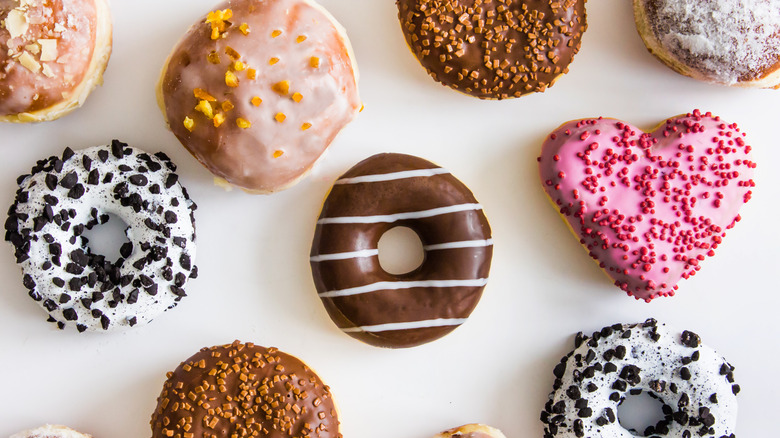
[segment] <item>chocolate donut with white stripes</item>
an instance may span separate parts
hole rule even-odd
[[[23,283],[32,298],[49,313],[49,320],[61,329],[69,325],[81,332],[89,330],[105,331],[143,325],[169,308],[175,307],[186,294],[184,288],[188,279],[198,274],[193,264],[195,253],[194,204],[178,180],[176,167],[164,153],[148,154],[115,140],[110,145],[94,147],[75,152],[67,147],[61,157],[54,156],[36,163],[31,172],[18,178],[19,188],[5,224],[5,239],[14,246],[16,259],[23,273]],[[109,214],[114,214],[128,225],[125,233],[129,240],[119,248],[120,257],[113,261],[91,251],[83,232],[109,220]]]
[[[652,319],[640,324],[617,324],[605,327],[589,336],[578,333],[575,339],[575,349],[566,355],[553,370],[555,379],[552,393],[541,414],[545,438],[559,437],[576,438],[590,437],[609,438],[631,438],[636,436],[689,438],[702,436],[724,438],[733,438],[736,424],[737,406],[736,396],[740,390],[733,377],[734,367],[713,349],[702,344],[699,336],[691,331],[676,331]],[[618,418],[618,406],[630,395],[638,395],[644,391],[661,402],[664,419],[642,431],[624,429]]]
[[[467,187],[446,170],[426,160],[408,155],[386,153],[373,156],[359,163],[339,178],[326,199],[316,227],[310,259],[315,285],[328,313],[338,327],[352,337],[375,346],[395,348],[413,347],[438,339],[463,324],[476,306],[487,282],[492,255],[491,229],[481,207]],[[407,274],[392,275],[382,269],[379,262],[378,242],[385,232],[400,225],[417,232],[426,254],[422,265]]]

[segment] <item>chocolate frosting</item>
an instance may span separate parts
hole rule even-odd
[[[324,9],[304,0],[229,0],[217,6],[215,11],[195,24],[177,45],[170,56],[160,84],[164,113],[172,131],[187,149],[218,178],[253,192],[268,193],[290,186],[312,167],[339,131],[353,118],[361,106],[350,47],[343,30]],[[215,19],[216,14],[223,16],[224,20]]]
[[[486,99],[504,99],[542,91],[553,84],[559,76],[568,72],[568,67],[580,47],[581,37],[587,26],[584,0],[397,0],[402,30],[412,51],[433,78],[445,85],[470,95]]]
[[[328,312],[336,325],[353,337],[372,345],[387,347],[411,347],[437,339],[452,331],[469,316],[479,301],[488,276],[492,254],[491,231],[486,218],[469,189],[445,170],[421,158],[398,154],[379,154],[362,161],[346,173],[336,182],[324,204],[315,232],[311,263],[315,285]],[[400,275],[392,275],[384,271],[379,264],[377,248],[378,241],[385,232],[396,226],[408,227],[418,234],[426,251],[424,263],[414,271]],[[442,214],[425,214],[432,209],[456,209]],[[380,181],[363,182],[367,176]],[[362,288],[359,293],[348,292],[352,288]],[[396,219],[381,216],[401,214]]]
[[[185,361],[173,372],[169,373],[151,420],[153,438],[186,437],[225,438],[250,436],[269,438],[315,437],[320,438],[341,438],[335,404],[329,389],[309,367],[296,358],[278,350],[236,341],[232,344],[203,349]]]

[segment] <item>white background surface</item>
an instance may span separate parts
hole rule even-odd
[[[776,424],[778,381],[777,323],[779,250],[780,147],[777,143],[780,91],[733,89],[699,83],[668,70],[647,53],[634,28],[629,1],[593,0],[587,4],[589,28],[569,73],[545,93],[502,102],[485,102],[458,94],[433,82],[406,48],[392,0],[322,0],[348,30],[358,59],[365,110],[335,141],[326,157],[309,177],[292,189],[270,196],[252,196],[213,187],[210,174],[187,153],[165,127],[155,103],[154,86],[166,55],[186,29],[215,4],[210,0],[114,0],[114,52],[102,86],[80,110],[64,119],[40,125],[0,125],[0,205],[11,205],[17,176],[28,171],[37,159],[119,138],[149,152],[163,150],[179,164],[180,177],[197,204],[199,278],[187,284],[188,299],[149,325],[125,333],[89,334],[55,330],[35,303],[28,298],[8,244],[0,252],[0,437],[47,422],[66,424],[100,438],[135,438],[151,435],[148,423],[166,374],[201,347],[238,340],[280,347],[308,362],[332,388],[341,409],[342,431],[346,438],[426,438],[443,429],[468,422],[486,422],[502,429],[508,437],[542,437],[539,415],[552,383],[552,368],[572,345],[573,333],[619,322],[638,322],[651,316],[682,329],[693,330],[737,367],[736,376],[742,387],[737,436],[767,436]],[[547,202],[537,178],[536,159],[543,137],[567,119],[609,115],[648,128],[671,116],[698,108],[711,111],[747,131],[758,166],[753,200],[741,210],[743,219],[697,276],[681,282],[677,296],[648,304],[626,297],[599,271]],[[466,324],[440,341],[409,350],[385,350],[363,345],[335,329],[316,295],[307,261],[320,204],[334,179],[364,157],[388,151],[416,154],[448,168],[475,192],[492,224],[496,247],[491,278],[480,304]]]

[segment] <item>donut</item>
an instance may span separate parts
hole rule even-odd
[[[488,278],[493,246],[490,227],[482,209],[469,189],[445,169],[418,157],[390,153],[375,155],[357,164],[337,180],[324,203],[315,231],[310,260],[315,286],[329,315],[342,331],[359,340],[375,346],[398,348],[416,346],[440,338],[464,323],[478,303]],[[391,275],[383,270],[378,259],[378,241],[385,232],[397,226],[407,227],[416,232],[423,244],[425,259],[421,266],[405,275]]]
[[[633,0],[634,14],[638,31],[648,50],[667,66],[681,74],[701,81],[739,87],[778,88],[780,84],[780,18],[777,2],[762,0],[716,0],[703,2],[695,0]]]
[[[5,225],[5,239],[14,246],[16,260],[22,271],[24,285],[33,299],[49,314],[49,320],[59,328],[72,327],[80,331],[105,331],[145,324],[169,308],[175,307],[186,294],[184,288],[188,279],[198,274],[193,264],[195,253],[194,204],[178,181],[175,166],[162,151],[151,155],[114,140],[110,145],[94,147],[75,152],[67,147],[61,157],[54,156],[38,162],[29,173],[18,178],[19,187]],[[113,261],[91,251],[83,232],[109,220],[109,212],[128,224],[125,233],[129,241],[121,246],[119,259]]]
[[[45,425],[35,429],[23,431],[13,435],[9,438],[92,438],[90,435],[83,434],[64,426],[56,425]]]
[[[109,7],[106,0],[6,0],[0,3],[0,61],[0,121],[13,122],[37,122],[57,119],[80,107],[94,88],[102,83],[102,76],[110,57],[112,45],[112,25]]]
[[[541,414],[541,419],[544,424],[544,437],[579,437],[628,438],[639,436],[697,437],[704,436],[732,438],[736,423],[737,405],[736,395],[741,389],[734,381],[734,367],[713,349],[701,344],[700,336],[690,331],[677,331],[650,319],[640,324],[617,324],[606,327],[589,337],[579,333],[576,337],[574,350],[567,354],[554,369],[554,388]],[[623,429],[617,417],[618,407],[629,395],[636,395],[645,391],[663,404],[664,419],[643,432]]]
[[[434,436],[433,438],[506,438],[504,434],[499,430],[483,424],[470,424],[451,429],[450,429]]]
[[[673,296],[679,281],[695,274],[707,256],[712,256],[728,230],[740,220],[738,209],[752,197],[754,163],[751,157],[751,148],[736,124],[726,122],[708,112],[704,114],[697,110],[689,114],[672,117],[648,133],[625,122],[605,118],[576,120],[565,123],[548,136],[542,147],[539,168],[542,185],[551,202],[591,256],[615,283],[630,296],[648,301],[660,296]]]
[[[344,30],[328,12],[311,0],[229,0],[221,4],[192,27],[174,49],[166,62],[158,88],[158,100],[169,127],[185,148],[215,176],[218,185],[236,186],[252,193],[271,193],[292,186],[311,169],[341,129],[353,119],[362,106],[357,87],[357,68],[349,41]]]
[[[180,364],[174,371],[168,374],[151,420],[152,438],[174,438],[197,437],[209,438],[252,437],[293,438],[301,437],[322,438],[341,438],[337,409],[329,387],[305,364],[295,357],[278,350],[236,341],[232,344],[205,348]]]
[[[535,92],[542,92],[554,84],[559,77],[568,72],[569,65],[580,48],[582,35],[587,27],[585,7],[585,0],[483,0],[479,1],[447,0],[397,0],[402,31],[412,52],[434,80],[463,93],[483,99],[502,99],[518,97]]]

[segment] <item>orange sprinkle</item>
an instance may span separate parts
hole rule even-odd
[[[302,94],[301,94],[297,92],[292,95],[292,99],[296,102],[300,102],[303,98]]]
[[[222,108],[224,112],[227,112],[233,109],[234,107],[234,105],[229,101],[224,101],[221,105]]]
[[[233,88],[238,87],[239,83],[239,81],[236,75],[232,72],[228,70],[225,74],[225,81],[228,86]]]
[[[282,150],[277,150],[273,153],[273,157],[276,158],[278,158],[282,156],[284,153]]]
[[[204,114],[207,118],[212,119],[213,117],[213,109],[211,105],[208,101],[204,100],[200,100],[198,104],[194,109]]]
[[[233,65],[233,69],[236,71],[242,71],[246,69],[246,64],[240,61],[235,61]]]
[[[218,64],[220,63],[220,59],[219,54],[215,51],[211,51],[207,56],[208,61],[213,64]]]
[[[217,100],[207,92],[204,90],[200,88],[196,88],[193,90],[194,96],[194,97],[200,100],[204,100],[212,102]]]
[[[241,58],[241,56],[236,50],[229,46],[225,48],[225,53],[233,59],[236,60]]]
[[[273,84],[272,88],[275,92],[283,96],[289,94],[290,82],[286,80]]]
[[[260,106],[261,102],[262,104],[262,100],[260,97],[256,96],[251,99],[251,103],[255,106]]]
[[[219,127],[225,120],[225,118],[224,114],[220,113],[219,113],[215,115],[213,119],[213,123],[215,127]]]
[[[185,117],[184,121],[183,122],[184,127],[189,131],[192,132],[194,128],[194,120],[189,117]]]
[[[250,31],[249,25],[247,23],[243,23],[239,26],[239,30],[245,35],[248,35]]]
[[[279,62],[279,58],[276,57],[272,57],[269,61],[269,65],[273,65]]]
[[[362,112],[365,108],[365,106],[366,105],[362,104],[360,109],[359,112]]]
[[[271,33],[271,37],[274,38],[275,38],[281,35],[282,33],[283,32],[279,30],[275,30]]]
[[[246,129],[251,127],[251,123],[247,120],[242,118],[238,118],[236,121],[237,126],[243,129]]]
[[[320,58],[318,57],[311,57],[310,60],[310,66],[313,68],[319,68],[320,66]]]
[[[301,130],[305,131],[312,127],[312,124],[307,122],[308,123],[303,123],[302,127],[301,125]]]
[[[247,78],[251,80],[257,79],[256,78],[256,69],[250,68],[248,69],[247,70]]]
[[[301,35],[296,38],[296,43],[301,43],[307,39],[308,38],[304,35]]]
[[[275,120],[280,123],[284,122],[286,118],[286,116],[285,114],[280,112],[275,115]]]

